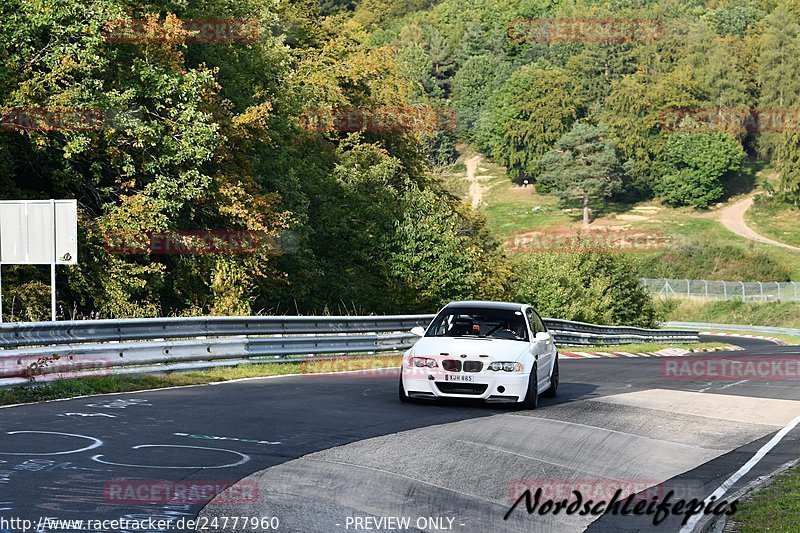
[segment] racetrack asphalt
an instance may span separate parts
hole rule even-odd
[[[222,527],[222,517],[278,517],[281,531],[312,532],[353,531],[357,517],[373,531],[398,531],[373,522],[382,517],[409,517],[409,531],[678,531],[683,516],[670,516],[656,528],[650,516],[577,516],[528,514],[522,504],[503,520],[520,488],[569,484],[593,490],[598,498],[623,488],[623,495],[648,490],[647,495],[675,490],[676,498],[705,498],[750,459],[775,433],[800,414],[800,389],[796,380],[673,380],[664,374],[667,362],[750,356],[777,361],[800,357],[800,346],[778,346],[755,339],[714,337],[747,350],[680,357],[561,360],[561,388],[556,399],[543,399],[535,412],[464,402],[402,404],[397,401],[397,370],[283,377],[66,400],[0,409],[0,530],[20,531],[2,524],[2,519],[23,518],[38,523],[45,518],[94,520],[194,518],[200,514],[208,531],[253,531],[253,527]],[[171,501],[150,491],[153,502],[136,501],[136,488],[151,488],[161,481],[181,481],[193,489],[214,480],[224,486],[239,482],[240,491],[227,491],[208,504],[200,498]],[[800,430],[794,429],[730,489],[731,493],[799,456]]]

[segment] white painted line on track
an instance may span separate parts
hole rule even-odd
[[[745,475],[771,450],[792,430],[800,423],[800,415],[786,425],[768,442],[746,463],[732,475],[718,488],[709,496],[718,499],[722,496],[740,479]],[[681,528],[680,533],[691,533],[703,515],[694,515],[686,525]]]
[[[733,386],[742,384],[748,382],[747,378],[746,380],[742,380],[732,383],[730,383],[718,388],[719,389],[713,389],[716,391],[725,389]],[[710,385],[704,388],[697,391],[698,392],[702,393],[707,391],[713,388],[713,384],[710,384]]]
[[[742,384],[748,382],[748,380],[747,379],[725,385],[716,390],[723,390],[730,387]]]

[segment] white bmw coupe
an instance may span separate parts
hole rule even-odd
[[[439,311],[427,329],[418,326],[411,331],[422,338],[404,354],[399,387],[399,399],[405,403],[411,399],[473,398],[492,403],[515,403],[525,409],[536,409],[539,395],[556,396],[559,380],[558,355],[552,335],[548,332],[536,310],[526,304],[479,301],[451,302]]]

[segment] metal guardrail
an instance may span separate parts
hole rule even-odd
[[[697,332],[674,330],[662,330],[648,329],[629,326],[604,326],[580,322],[547,318],[543,320],[548,329],[552,330],[557,344],[584,345],[592,345],[603,344],[607,345],[636,343],[659,342],[681,343],[698,342]]]
[[[435,315],[399,315],[391,316],[329,317],[307,316],[158,318],[28,323],[0,324],[0,366],[0,386],[11,386],[28,383],[32,375],[38,382],[64,377],[135,373],[139,374],[233,366],[244,363],[308,361],[308,356],[406,350],[419,339],[408,331],[415,326],[427,326]],[[621,344],[635,342],[698,342],[697,332],[672,330],[652,330],[630,327],[603,326],[559,320],[544,319],[557,344]]]
[[[661,329],[649,329],[630,326],[614,326],[598,325],[581,322],[547,318],[543,320],[548,329],[560,332],[586,333],[600,335],[629,335],[648,336],[658,338],[669,336],[672,332]]]
[[[762,333],[781,334],[800,337],[800,328],[786,328],[766,326],[741,325],[729,324],[707,323],[689,322],[667,322],[663,324],[665,327],[679,329],[685,328],[690,330],[705,331],[723,331],[753,333]]]
[[[426,326],[435,315],[387,315],[383,316],[277,316],[159,318],[13,323],[0,324],[0,348],[81,343],[137,341],[142,340],[257,335],[393,332],[407,331],[416,326]]]

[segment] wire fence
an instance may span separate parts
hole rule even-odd
[[[667,298],[691,297],[715,300],[737,300],[746,302],[793,301],[800,301],[799,283],[793,282],[766,282],[753,281],[749,282],[678,279],[649,279],[645,278],[640,280],[651,294]]]

